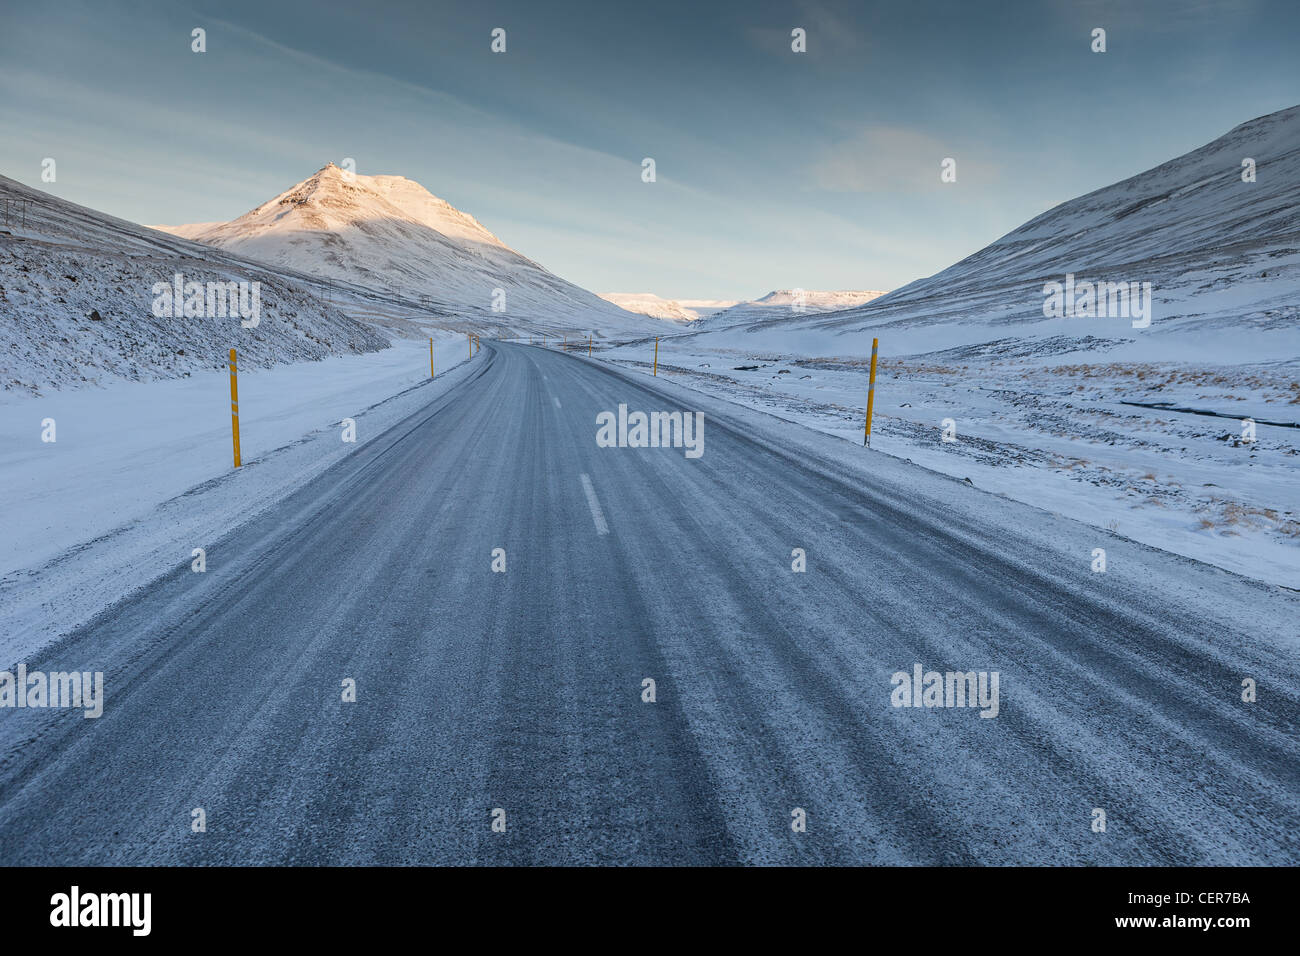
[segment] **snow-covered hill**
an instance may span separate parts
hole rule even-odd
[[[682,298],[674,300],[683,308],[696,313],[699,318],[705,318],[729,308],[738,304],[740,300],[706,299],[697,299]]]
[[[685,306],[680,301],[665,299],[652,293],[597,293],[601,298],[627,311],[675,322],[686,323],[692,322],[700,318],[700,313]]]
[[[230,347],[238,348],[241,365],[249,368],[375,351],[387,347],[389,339],[369,324],[354,320],[322,300],[308,278],[273,270],[237,255],[170,236],[66,201],[0,176],[0,199],[9,216],[0,220],[0,379],[6,392],[37,393],[45,388],[184,377],[198,370],[224,368]],[[156,316],[156,283],[172,286],[177,274],[198,283],[250,283],[257,283],[257,327],[243,327],[240,316]]]
[[[789,289],[773,291],[758,299],[748,301],[689,299],[665,299],[653,293],[599,293],[600,297],[625,310],[678,323],[700,323],[699,328],[717,329],[721,326],[810,312],[818,313],[848,308],[862,304],[885,294],[881,291],[858,291],[850,290],[828,291]]]
[[[1056,206],[964,260],[859,307],[819,314],[742,304],[660,344],[658,373],[862,443],[871,340],[881,343],[871,449],[916,461],[960,479],[1225,568],[1295,587],[1300,569],[1300,111],[1298,106],[1243,123],[1217,140],[1141,174]],[[1150,321],[1105,310],[1082,309],[1084,283],[1150,283]],[[1071,316],[1050,317],[1055,286],[1073,285],[1078,307]],[[607,352],[608,357],[648,369],[653,358],[642,343]]]
[[[351,174],[330,163],[307,179],[229,223],[155,227],[175,234],[223,248],[273,265],[346,282],[446,312],[505,323],[538,322],[557,328],[645,334],[663,328],[663,324],[628,313],[552,273],[505,245],[475,219],[402,176]]]
[[[709,317],[703,326],[712,329],[789,318],[810,313],[821,313],[846,309],[864,304],[885,295],[885,291],[865,290],[819,290],[783,289],[772,291],[757,299],[733,304]]]
[[[1045,285],[1074,276],[1076,282],[1150,282],[1154,301],[1151,327],[1134,331],[1127,317],[1078,317],[1065,320],[1074,333],[1126,340],[1184,338],[1187,334],[1224,333],[1235,337],[1253,330],[1295,329],[1300,278],[1300,105],[1246,122],[1209,144],[1121,182],[1057,205],[972,255],[934,275],[909,284],[859,309],[790,322],[786,328],[853,333],[869,328],[881,331],[952,324],[984,339],[1014,334],[1035,334],[1033,325],[1050,335],[1060,334],[1058,324],[1044,323]],[[1255,181],[1243,181],[1252,164]]]

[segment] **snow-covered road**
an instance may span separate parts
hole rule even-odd
[[[489,342],[455,385],[208,549],[206,573],[177,570],[25,662],[28,670],[104,672],[104,716],[49,709],[0,710],[0,863],[258,863],[1295,863],[1300,856],[1298,595],[1172,555],[659,379],[541,348]],[[598,447],[597,415],[632,410],[703,412],[703,450]],[[894,672],[997,672],[996,717],[972,707],[895,707]],[[1245,678],[1257,683],[1258,701],[1242,701]],[[1106,572],[1094,572],[1094,549],[1106,549]],[[204,810],[206,833],[191,828],[195,808]]]

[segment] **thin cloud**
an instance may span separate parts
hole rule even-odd
[[[789,25],[753,26],[746,28],[747,40],[754,46],[767,52],[782,54],[791,53],[792,31],[796,26],[806,30],[807,54],[815,59],[824,56],[832,57],[847,54],[866,55],[872,45],[867,34],[862,31],[861,25],[845,17],[821,3],[805,0],[788,13]]]
[[[960,143],[948,142],[929,134],[898,126],[874,125],[827,148],[809,168],[809,180],[814,188],[836,192],[895,194],[929,192],[944,186],[940,179],[941,163],[948,158],[956,160],[957,182],[987,183],[998,177],[996,168],[983,160],[964,153]]]

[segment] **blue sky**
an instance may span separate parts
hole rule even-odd
[[[1059,202],[1124,178],[1209,141],[1249,118],[1300,103],[1300,2],[1265,0],[1134,2],[1130,0],[895,0],[889,3],[769,2],[354,2],[344,5],[242,0],[184,3],[58,2],[16,5],[6,0],[0,40],[0,173],[74,201],[143,223],[231,220],[332,161],[354,158],[361,174],[404,174],[479,219],[507,243],[566,278],[597,291],[654,292],[668,297],[753,298],[775,287],[890,289],[933,273]],[[941,184],[938,164],[947,156],[957,160],[957,183]],[[42,158],[57,159],[57,183],[40,183]],[[207,53],[190,52],[192,28],[207,30]],[[793,27],[807,30],[807,54],[789,49]],[[507,53],[489,51],[494,27],[507,30]],[[1089,50],[1094,27],[1107,30],[1107,53]],[[641,182],[642,158],[656,159],[657,183]]]

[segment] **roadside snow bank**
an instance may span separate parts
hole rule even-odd
[[[1300,420],[1295,362],[1263,361],[1261,335],[1253,336],[1250,354],[1233,354],[1229,341],[1204,344],[1197,354],[1219,356],[1220,364],[1157,360],[1123,345],[1059,336],[988,344],[931,333],[883,343],[875,396],[872,451],[906,459],[1002,495],[1270,584],[1300,589],[1300,429],[1286,425]],[[658,376],[847,440],[844,455],[862,455],[868,355],[845,355],[846,343],[793,334],[725,332],[665,338],[659,342]],[[600,358],[649,373],[653,362],[653,341],[600,350]],[[1273,356],[1294,354],[1296,335],[1288,331],[1274,334]],[[1257,418],[1255,443],[1241,441],[1243,417]],[[919,351],[938,337],[949,347],[943,351]],[[945,421],[951,422],[953,441],[944,441]]]
[[[5,530],[0,552],[0,661],[12,662],[25,657],[128,593],[191,559],[191,552],[255,515],[452,387],[471,370],[463,335],[448,332],[435,337],[437,379],[429,381],[428,342],[400,340],[381,352],[239,372],[242,468],[232,469],[229,380],[226,372],[201,373],[185,378],[54,393],[39,397],[7,397],[0,405],[0,479],[5,489]],[[343,418],[356,421],[356,444],[341,441]],[[55,442],[41,441],[45,419],[54,419]]]

